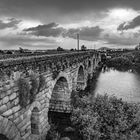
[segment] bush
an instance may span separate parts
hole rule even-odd
[[[60,71],[56,70],[52,72],[52,78],[55,80],[59,74],[59,72]]]
[[[91,98],[91,94],[87,96],[83,96],[82,98],[78,97],[77,100],[77,104],[74,108],[73,110],[71,119],[73,124],[75,128],[83,138],[85,140],[94,140],[92,139],[104,140],[108,139],[113,140],[139,140],[140,138],[140,124],[139,113],[139,109],[138,105],[125,102],[113,96],[109,97],[107,95],[101,96],[103,95],[97,95],[97,97],[93,98]]]
[[[19,91],[19,102],[20,106],[25,108],[28,104],[29,103],[30,93],[30,86],[28,81],[24,78],[19,78],[17,82],[17,84]]]
[[[59,140],[60,139],[60,135],[57,130],[57,126],[50,122],[50,128],[47,134],[46,139],[47,140]]]
[[[37,76],[35,74],[31,74],[33,75],[30,75],[31,86],[30,95],[30,103],[32,103],[35,99],[35,97],[38,91],[39,83],[37,79]]]
[[[127,59],[129,58],[124,57],[120,56],[122,57],[117,57],[107,60],[106,63],[107,67],[112,68],[114,68],[121,71],[127,71],[131,69],[132,69],[133,66],[131,60]]]
[[[40,75],[39,78],[39,83],[38,92],[40,92],[40,91],[45,85],[45,77],[42,75]]]

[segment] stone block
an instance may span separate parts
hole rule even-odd
[[[12,108],[13,113],[14,113],[20,110],[20,105],[16,106]]]
[[[10,116],[12,113],[12,109],[11,109],[9,110],[8,110],[1,115],[5,116]]]
[[[19,113],[17,112],[13,114],[14,118],[14,119],[18,117],[19,115]]]
[[[19,98],[15,98],[12,102],[13,107],[14,106],[18,105],[19,101]]]
[[[0,94],[0,98],[3,99],[6,95],[6,93],[2,91]]]
[[[7,106],[8,111],[11,107],[12,109],[12,105],[9,101],[6,105],[7,105]]]
[[[6,104],[9,100],[9,97],[7,96],[5,97],[4,97],[2,101],[4,103],[2,104]]]
[[[7,93],[7,95],[10,95],[11,94],[11,90],[8,90]]]
[[[29,122],[27,121],[29,120],[25,119],[23,120],[16,126],[20,129]]]
[[[1,114],[7,110],[7,106],[6,105],[2,105],[0,108],[0,114]]]
[[[17,117],[14,121],[15,124],[18,124],[23,120],[19,117]]]
[[[3,126],[2,129],[5,129],[6,128],[8,123],[8,119],[3,119],[1,126],[2,125]]]
[[[11,128],[13,124],[9,121],[7,125],[4,130],[4,134],[9,134],[10,128]]]
[[[2,106],[2,100],[0,100],[0,106]]]
[[[12,100],[16,98],[16,93],[12,93],[14,94],[11,94],[9,98],[11,99],[9,100]]]

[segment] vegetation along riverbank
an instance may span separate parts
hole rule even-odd
[[[105,63],[105,65],[109,68],[115,68],[116,70],[123,71],[127,71],[132,70],[134,72],[140,73],[140,51],[131,51],[133,52],[124,53],[120,55],[116,56],[112,58],[107,59]]]

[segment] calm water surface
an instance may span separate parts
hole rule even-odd
[[[126,101],[131,102],[140,102],[140,76],[139,76],[136,74],[128,72],[121,72],[114,70],[108,70],[110,71],[102,72],[100,75],[97,82],[97,86],[95,91],[96,95],[98,94],[102,94],[102,95],[107,93],[109,95],[114,95],[118,97],[119,98],[121,98]]]

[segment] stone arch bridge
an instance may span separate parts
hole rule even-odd
[[[71,108],[70,99],[72,90],[83,89],[86,87],[86,83],[88,75],[92,76],[93,73],[98,66],[98,65],[101,60],[100,54],[95,51],[86,51],[82,52],[76,52],[64,54],[52,55],[44,55],[46,54],[36,56],[32,55],[33,56],[2,59],[0,61],[0,137],[4,140],[44,140],[46,135],[49,128],[48,117],[48,111],[63,112],[70,112]],[[24,108],[20,106],[19,101],[19,90],[16,82],[18,78],[23,77],[29,80],[29,75],[33,72],[39,75],[43,75],[45,79],[45,85],[42,89],[36,96],[34,101],[30,104],[29,104]]]

